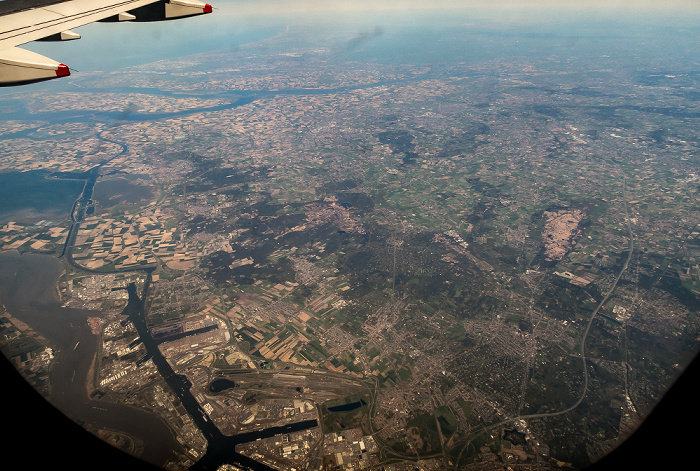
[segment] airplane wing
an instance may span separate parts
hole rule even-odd
[[[69,68],[62,63],[18,47],[23,44],[38,40],[66,40],[79,39],[80,35],[70,30],[96,21],[159,21],[187,17],[212,12],[211,5],[195,0],[0,0],[0,86],[17,85],[66,76],[71,74]]]

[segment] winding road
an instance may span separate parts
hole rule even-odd
[[[545,418],[562,415],[572,411],[578,407],[583,401],[587,395],[589,378],[585,349],[586,341],[592,325],[601,308],[608,300],[613,293],[619,281],[624,273],[628,268],[630,262],[634,251],[634,237],[631,226],[630,221],[627,202],[626,187],[626,178],[623,173],[622,192],[622,197],[626,223],[628,231],[628,255],[622,267],[611,286],[590,316],[582,337],[580,343],[581,357],[584,375],[584,383],[582,391],[577,400],[570,406],[559,411],[516,416],[490,425],[481,427],[474,431],[473,437],[466,442],[459,455],[454,466],[455,470],[459,468],[459,462],[472,441],[479,435],[484,432],[498,428],[518,420]]]

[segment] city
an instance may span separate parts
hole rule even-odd
[[[172,370],[185,379],[205,418],[226,438],[315,419],[316,426],[236,445],[236,453],[276,469],[469,469],[579,469],[607,455],[640,424],[698,349],[700,277],[700,230],[697,104],[682,97],[698,87],[692,66],[653,64],[628,74],[617,73],[609,59],[584,57],[575,64],[540,55],[478,62],[404,63],[362,62],[336,53],[347,37],[314,38],[293,30],[255,45],[138,66],[84,83],[80,91],[10,97],[27,105],[27,119],[0,121],[0,169],[13,172],[85,172],[100,165],[92,199],[95,211],[83,218],[72,242],[70,217],[0,219],[0,250],[59,257],[66,246],[73,263],[65,263],[57,287],[62,307],[90,311],[84,320],[98,346],[86,385],[91,402],[135,406],[163,419],[178,445],[162,468],[190,469],[207,454],[208,436],[163,377],[133,323],[124,316],[130,300],[125,287],[148,288],[144,309],[148,332]],[[49,399],[53,344],[3,307],[0,345],[32,385]],[[88,117],[77,112],[60,125],[41,121],[47,112],[95,111]],[[96,423],[90,430],[115,444],[129,441]],[[122,121],[109,118],[126,103],[131,107]]]

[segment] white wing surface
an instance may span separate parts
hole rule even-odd
[[[4,8],[0,13],[0,86],[15,85],[33,82],[70,75],[69,68],[61,63],[16,46],[38,40],[67,40],[78,39],[80,35],[70,30],[97,21],[153,21],[168,20],[213,12],[211,5],[195,0],[69,0],[63,1],[47,0],[13,1],[2,2]]]

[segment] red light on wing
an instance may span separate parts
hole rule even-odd
[[[59,77],[69,76],[70,74],[69,68],[65,65],[64,64],[60,64],[56,70],[56,76]]]

